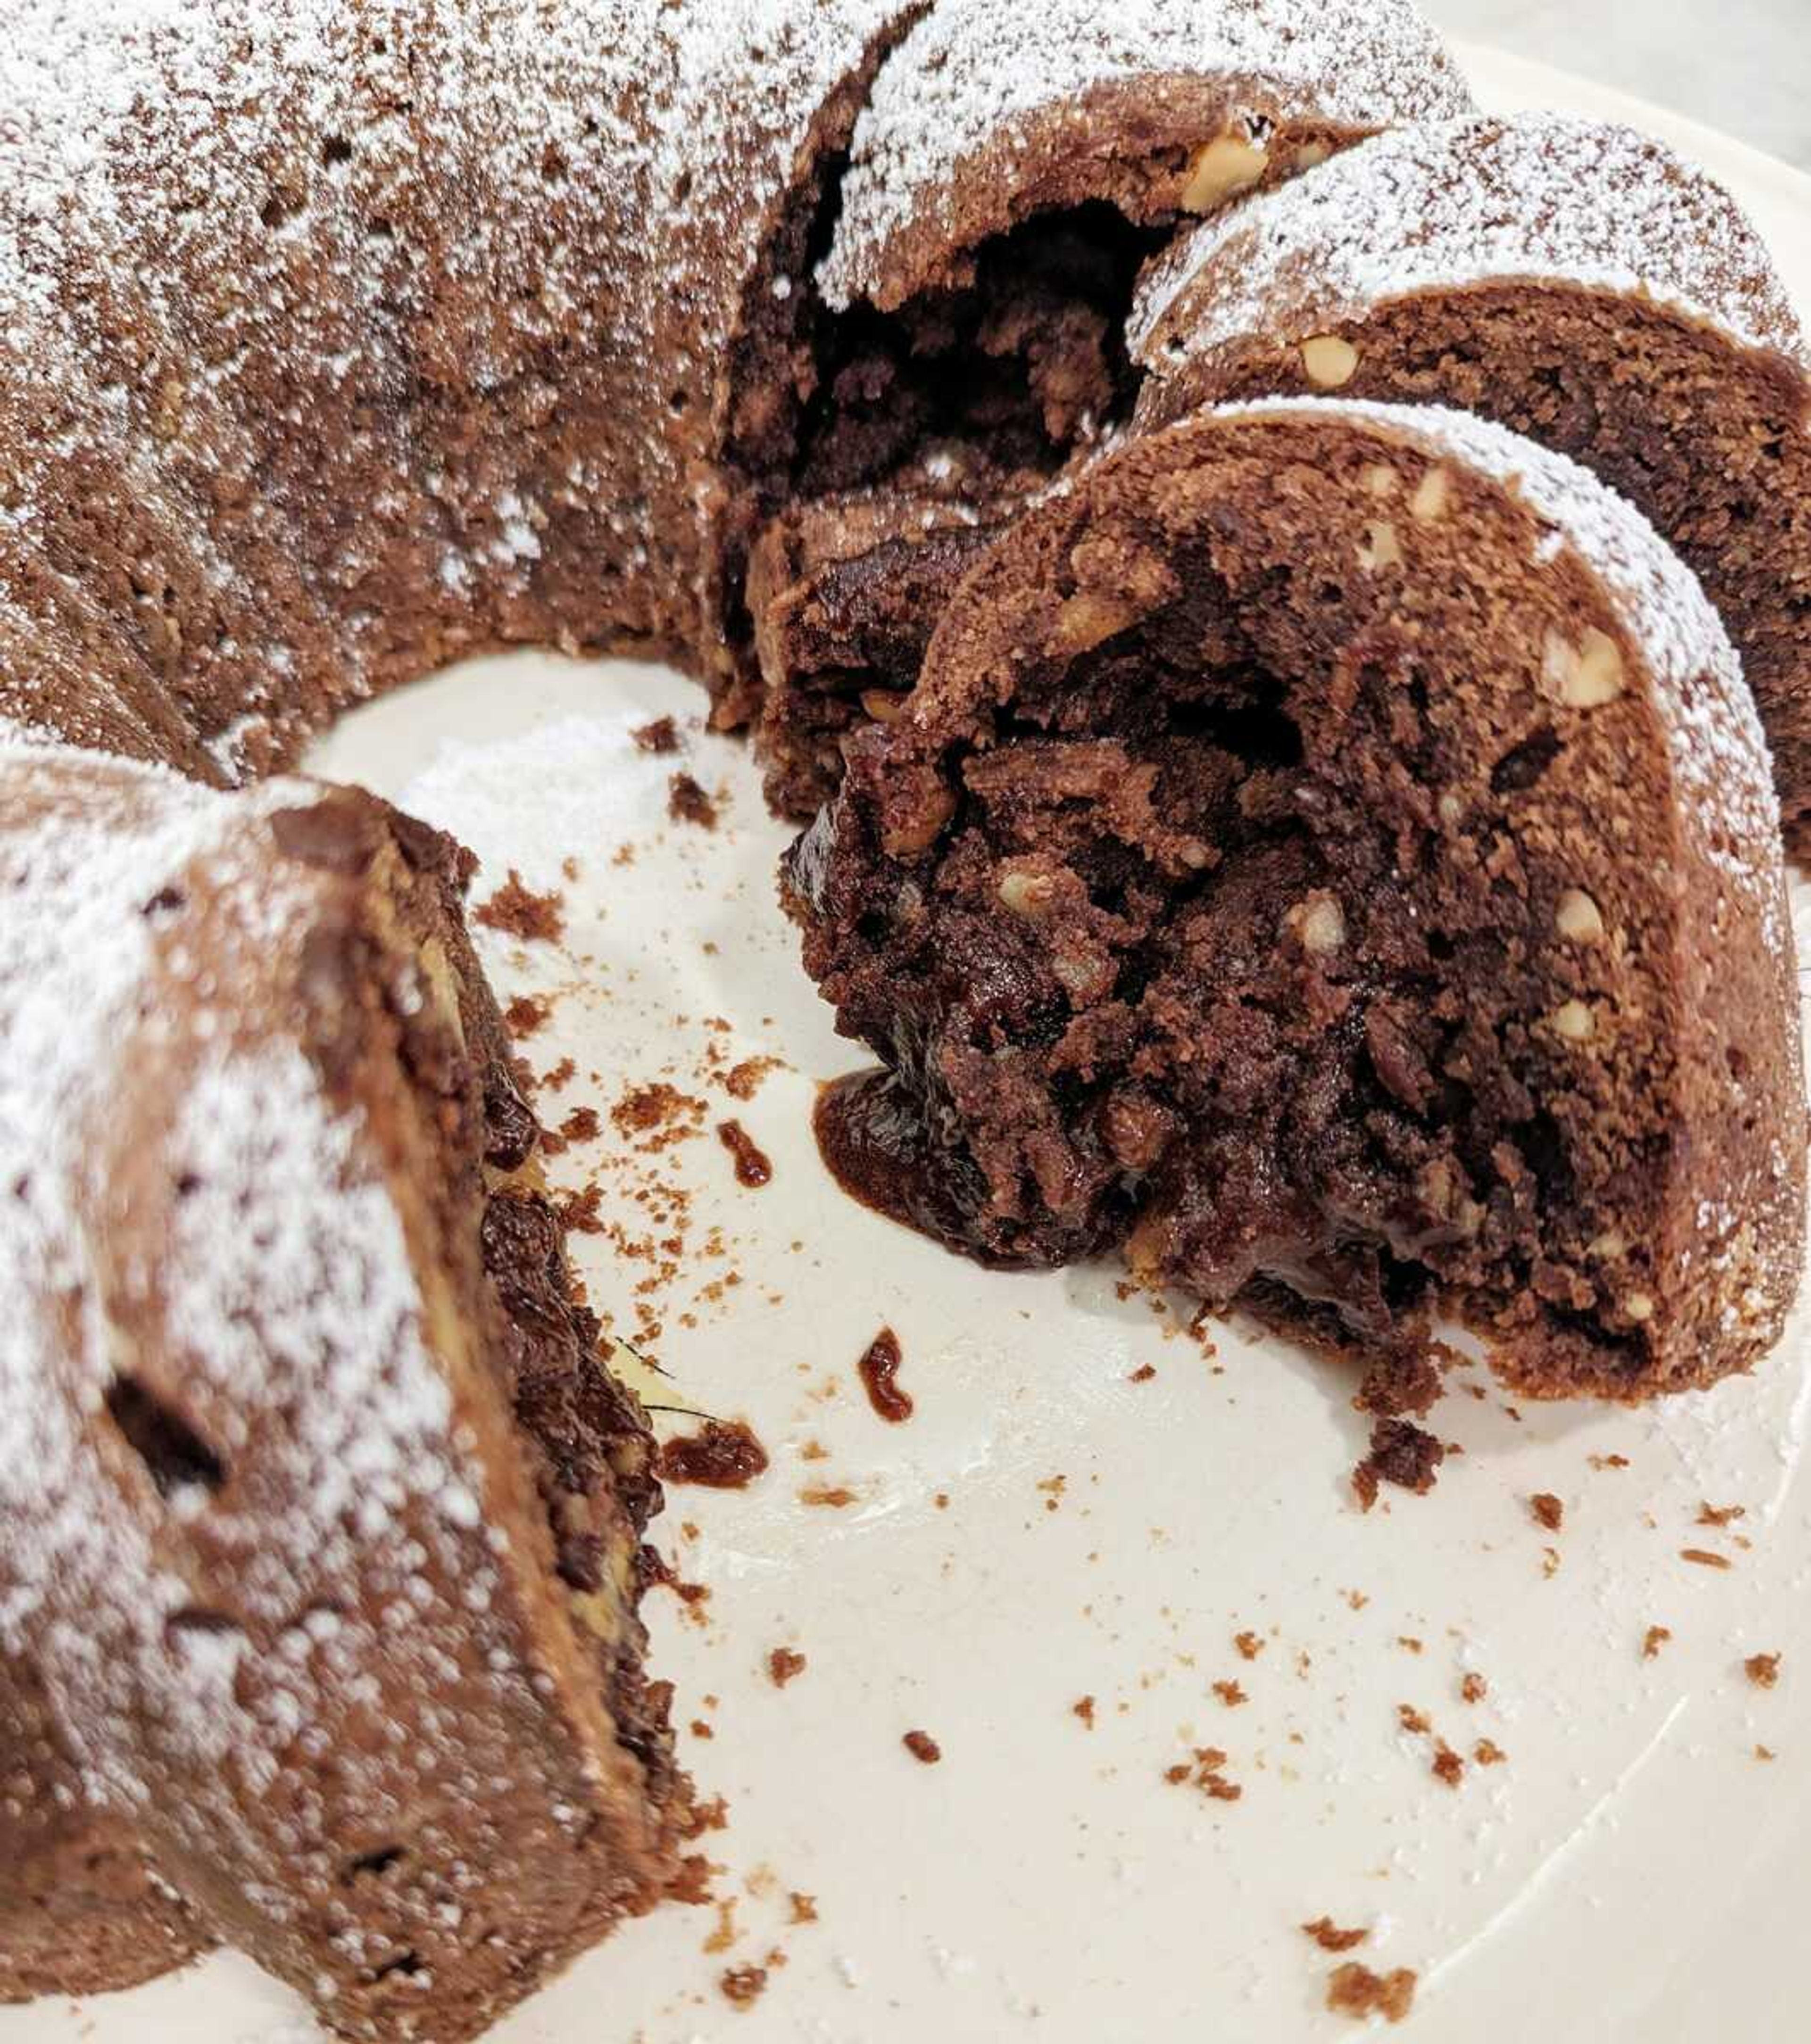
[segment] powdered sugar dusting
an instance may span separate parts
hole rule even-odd
[[[330,1108],[315,1070],[295,1043],[243,1042],[236,1029],[256,952],[279,955],[307,927],[307,895],[275,878],[262,818],[315,794],[281,781],[237,798],[199,790],[170,774],[51,749],[0,749],[8,820],[0,848],[0,1178],[9,1208],[0,1236],[0,1651],[35,1657],[92,1785],[112,1801],[142,1801],[149,1787],[108,1725],[147,1711],[169,1750],[206,1766],[272,1767],[306,1716],[294,1681],[261,1681],[248,1700],[238,1664],[248,1634],[268,1639],[386,1571],[407,1606],[405,1517],[420,1505],[455,1539],[479,1516],[471,1482],[449,1459],[449,1392],[423,1340],[423,1301],[395,1208],[356,1116]],[[179,1485],[163,1501],[171,1520],[234,1556],[229,1617],[187,1618],[202,1590],[166,1557],[156,1508],[120,1492],[100,1408],[116,1373],[134,1364],[121,1321],[162,1327],[156,1346],[210,1416],[210,1443],[228,1466],[256,1439],[258,1478],[241,1496]],[[106,1164],[120,1043],[202,1057],[155,1161],[163,1183],[183,1188],[174,1231],[140,1263]],[[237,937],[190,953],[181,941],[181,896],[219,892],[234,901]]]
[[[1093,86],[1144,76],[1223,77],[1228,90],[1228,117],[1237,117],[1244,94],[1266,114],[1313,115],[1360,129],[1471,111],[1470,94],[1431,29],[1410,0],[1322,0],[1306,8],[1290,0],[941,0],[886,64],[858,129],[838,232],[820,278],[829,302],[844,306],[872,290],[891,239],[921,213],[953,228],[948,187],[959,167],[982,149],[1012,140],[1027,116],[1072,104]]]
[[[1506,280],[1564,282],[1590,290],[1650,298],[1717,328],[1741,344],[1802,355],[1802,332],[1763,244],[1734,201],[1708,177],[1659,141],[1617,125],[1544,114],[1451,123],[1382,135],[1340,155],[1317,171],[1209,220],[1153,267],[1134,310],[1128,336],[1134,353],[1157,371],[1255,338],[1287,337],[1297,315],[1322,330],[1419,291]]]

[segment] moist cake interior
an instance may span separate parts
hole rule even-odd
[[[1143,1274],[1221,1307],[1261,1284],[1369,1347],[1419,1336],[1439,1296],[1454,1294],[1472,1320],[1536,1322],[1582,1377],[1610,1385],[1639,1374],[1645,1357],[1641,1245],[1611,1238],[1608,1211],[1665,1167],[1665,1050],[1636,1030],[1586,1068],[1567,1036],[1584,1026],[1563,933],[1605,915],[1558,853],[1590,806],[1598,770],[1575,711],[1551,704],[1543,628],[1503,608],[1478,674],[1478,563],[1505,542],[1483,510],[1418,524],[1413,621],[1367,623],[1421,490],[1451,488],[1352,457],[1258,528],[1247,508],[1279,481],[1255,469],[1171,477],[1167,498],[1098,525],[1065,562],[1041,564],[1067,594],[1044,654],[1028,640],[1008,684],[854,740],[845,799],[800,842],[790,870],[814,973],[888,1072],[829,1097],[820,1122],[833,1162],[853,1189],[989,1262],[1048,1266],[1122,1244]]]

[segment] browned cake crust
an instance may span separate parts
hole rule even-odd
[[[1735,640],[1767,732],[1789,830],[1811,809],[1811,382],[1803,336],[1765,248],[1732,199],[1663,144],[1621,127],[1541,116],[1459,123],[1379,138],[1330,163],[1290,192],[1262,198],[1210,225],[1155,264],[1133,317],[1134,354],[1145,375],[1137,412],[1141,425],[1159,425],[1205,405],[1284,391],[1452,405],[1498,421],[1582,463],[1640,507],[1697,571]]]
[[[1805,1113],[1791,951],[1764,751],[1726,640],[1694,583],[1639,517],[1578,469],[1457,414],[1298,404],[1271,413],[1206,414],[1110,456],[1018,526],[958,593],[904,715],[852,742],[845,789],[790,855],[787,886],[811,972],[886,1072],[832,1098],[823,1125],[835,1162],[865,1195],[987,1260],[1047,1264],[1122,1243],[1139,1272],[1225,1306],[1258,1281],[1320,1308],[1374,1348],[1415,1337],[1443,1304],[1487,1337],[1501,1373],[1532,1394],[1637,1397],[1705,1382],[1751,1363],[1777,1337],[1802,1260]]]
[[[213,1942],[194,1915],[155,1869],[133,1824],[91,1809],[41,1687],[25,1663],[0,1658],[0,2004],[53,1992],[87,1994],[131,1987],[186,1962]]]

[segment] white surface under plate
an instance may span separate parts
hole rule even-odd
[[[1371,1931],[1357,1958],[1420,1976],[1408,2036],[1475,2044],[1669,2044],[1806,2035],[1800,1919],[1811,1862],[1811,1659],[1800,1617],[1811,1582],[1811,1489],[1801,1470],[1811,1346],[1804,1322],[1756,1377],[1650,1413],[1524,1408],[1455,1390],[1435,1423],[1464,1447],[1428,1499],[1391,1495],[1366,1518],[1346,1485],[1363,1435],[1346,1376],[1236,1327],[1213,1330],[1213,1354],[1099,1273],[990,1278],[850,1204],[825,1178],[807,1132],[815,1083],[856,1063],[804,982],[774,901],[773,864],[787,834],[765,816],[747,752],[701,732],[698,694],[659,669],[526,657],[479,663],[359,713],[318,750],[321,770],[365,781],[460,835],[484,860],[480,898],[510,869],[568,899],[564,946],[484,945],[501,991],[559,996],[527,1052],[543,1072],[570,1054],[577,1073],[544,1107],[599,1109],[606,1134],[556,1162],[560,1183],[601,1185],[602,1217],[637,1240],[684,1238],[671,1272],[574,1237],[595,1303],[664,1365],[672,1402],[749,1419],[773,1456],[770,1473],[744,1494],[675,1490],[658,1537],[706,1603],[650,1597],[656,1666],[677,1682],[683,1758],[729,1821],[708,1838],[721,1909],[670,1908],[627,1929],[502,2027],[502,2044],[920,2044],[920,2039],[1287,2044],[1348,2033],[1322,2004],[1334,1964],[1298,1927],[1321,1915]],[[240,1958],[225,1957],[128,1996],[0,2015],[2,2044],[290,2044],[312,2034],[298,2005]],[[1811,305],[1811,183],[1718,137],[1634,110],[1703,159],[1751,207]],[[656,1155],[626,1147],[608,1116],[626,1090],[662,1079],[702,1102],[695,1135]],[[1478,53],[1472,61],[1486,100],[1629,113],[1610,95]],[[898,1331],[915,1417],[887,1427],[863,1398],[854,1366],[883,1324]],[[682,763],[725,798],[715,833],[667,820],[667,776]],[[714,1126],[734,1114],[775,1162],[771,1185],[740,1189]],[[1197,1747],[1222,1748],[1236,1801],[1163,1778]],[[1467,1763],[1456,1788],[1435,1777],[1430,1738],[1401,1729],[1399,1706],[1421,1711]],[[682,720],[683,763],[638,751],[631,729],[667,712]],[[725,1969],[761,1964],[769,1984],[746,2011],[719,1991]],[[728,1066],[783,1057],[745,1101],[725,1090]],[[809,1663],[782,1691],[766,1669],[782,1645]],[[921,1765],[900,1742],[914,1728],[941,1743],[941,1764]],[[1743,1661],[1782,1652],[1778,1687],[1754,1686]],[[1563,1500],[1559,1533],[1533,1522],[1532,1493]],[[1698,1523],[1704,1503],[1746,1512],[1723,1527]],[[793,1892],[815,1897],[817,1921],[794,1923]]]

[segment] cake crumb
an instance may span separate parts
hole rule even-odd
[[[564,935],[563,898],[556,890],[540,895],[527,889],[517,870],[510,868],[505,884],[472,912],[474,921],[525,941],[559,942]]]
[[[772,1650],[768,1657],[768,1669],[770,1678],[775,1687],[782,1689],[805,1670],[808,1665],[807,1656],[790,1648],[782,1646]]]
[[[640,750],[655,755],[670,755],[679,749],[679,739],[675,720],[670,714],[658,718],[634,730],[631,734],[634,743]]]
[[[902,1742],[906,1750],[920,1762],[927,1765],[936,1764],[943,1757],[940,1746],[926,1731],[914,1728],[903,1735]]]
[[[707,1721],[702,1719],[695,1718],[690,1722],[689,1731],[694,1737],[705,1740],[714,1739],[714,1730]]]
[[[1404,1650],[1417,1655],[1421,1654],[1424,1650],[1424,1642],[1421,1639],[1410,1635],[1398,1635],[1397,1644]]]
[[[1548,1531],[1558,1532],[1563,1525],[1564,1510],[1563,1501],[1555,1494],[1549,1493],[1538,1493],[1532,1495],[1528,1500],[1530,1512],[1536,1523]]]
[[[1459,1686],[1459,1693],[1462,1700],[1469,1704],[1476,1704],[1482,1700],[1487,1692],[1488,1686],[1485,1677],[1474,1671],[1468,1671],[1463,1676]]]
[[[1362,1509],[1368,1512],[1375,1503],[1381,1484],[1386,1482],[1421,1495],[1432,1489],[1439,1467],[1446,1457],[1447,1449],[1437,1439],[1409,1420],[1393,1417],[1379,1418],[1374,1427],[1367,1453],[1352,1470],[1352,1482]]]
[[[586,1106],[574,1108],[561,1122],[558,1133],[567,1143],[594,1141],[601,1132],[602,1126],[600,1118],[595,1108]]]
[[[1436,1739],[1431,1766],[1432,1773],[1448,1787],[1455,1789],[1461,1785],[1465,1773],[1465,1763],[1461,1755],[1442,1739]]]
[[[1071,1707],[1072,1714],[1090,1730],[1094,1729],[1096,1706],[1094,1696],[1089,1694],[1080,1698]]]
[[[544,997],[516,995],[503,1010],[503,1019],[513,1038],[525,1039],[546,1025],[552,1015],[552,1002]]]
[[[1686,1548],[1680,1550],[1680,1558],[1694,1565],[1722,1570],[1728,1570],[1734,1566],[1728,1557],[1713,1551],[1696,1548]]]
[[[1756,1743],[1753,1750],[1753,1755],[1757,1762],[1770,1762],[1777,1759],[1777,1754],[1773,1750],[1763,1744]]]
[[[1365,1942],[1371,1934],[1367,1927],[1342,1928],[1335,1925],[1329,1915],[1324,1915],[1319,1918],[1301,1926],[1302,1931],[1325,1951],[1336,1954],[1348,1951]]]
[[[1211,1683],[1213,1692],[1222,1704],[1228,1708],[1238,1707],[1248,1701],[1248,1696],[1239,1682],[1231,1680],[1219,1680]]]
[[[845,1508],[856,1502],[856,1494],[846,1485],[806,1485],[798,1492],[798,1502],[809,1507],[833,1509]]]
[[[1643,1641],[1642,1658],[1646,1660],[1657,1658],[1662,1646],[1674,1637],[1670,1627],[1661,1624],[1651,1624],[1647,1628]]]
[[[1174,1764],[1164,1771],[1164,1780],[1172,1785],[1191,1785],[1199,1788],[1209,1800],[1228,1802],[1238,1801],[1243,1796],[1242,1786],[1230,1781],[1223,1772],[1228,1757],[1224,1750],[1213,1747],[1194,1748],[1192,1760]]]
[[[1622,1470],[1631,1466],[1629,1458],[1620,1454],[1612,1453],[1606,1454],[1593,1454],[1588,1457],[1589,1466],[1594,1470]]]
[[[1394,2025],[1406,2019],[1412,2008],[1417,1977],[1412,1969],[1399,1968],[1381,1976],[1357,1961],[1348,1961],[1336,1969],[1329,1977],[1325,2005],[1330,2011],[1362,2020],[1379,2014]]]
[[[1265,1642],[1260,1636],[1251,1631],[1244,1631],[1234,1635],[1232,1643],[1241,1658],[1248,1662],[1255,1660],[1263,1650]]]
[[[1478,1765],[1486,1766],[1505,1764],[1508,1758],[1507,1752],[1493,1740],[1486,1738],[1477,1742],[1473,1749],[1473,1758]]]
[[[669,782],[668,813],[674,821],[693,824],[707,830],[714,829],[718,820],[718,809],[712,797],[692,774],[683,771],[674,774]]]
[[[720,1977],[719,1987],[725,1997],[740,2010],[751,2007],[765,1990],[769,1978],[768,1969],[763,1965],[752,1965],[726,1969]]]
[[[1746,1507],[1740,1504],[1719,1508],[1713,1506],[1707,1501],[1701,1501],[1695,1523],[1721,1530],[1747,1516]]]
[[[1775,1687],[1778,1681],[1782,1654],[1776,1652],[1756,1654],[1748,1658],[1743,1664],[1748,1679],[1754,1686],[1767,1689]]]
[[[1132,1372],[1126,1381],[1132,1383],[1144,1383],[1154,1379],[1157,1374],[1155,1366],[1147,1362]]]
[[[810,1894],[793,1890],[789,1895],[790,1910],[790,1921],[795,1925],[802,1925],[818,1922],[819,1915],[815,1897]]]

